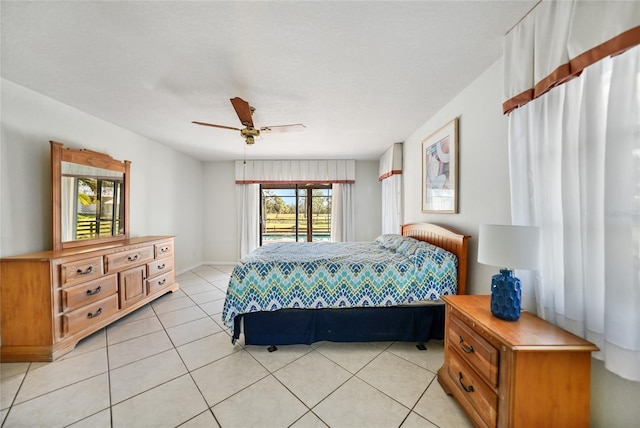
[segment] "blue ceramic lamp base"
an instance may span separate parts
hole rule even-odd
[[[505,269],[501,269],[499,274],[492,276],[491,295],[491,311],[494,316],[500,319],[508,321],[516,321],[520,318],[521,306],[521,284],[519,279],[514,276],[512,270]]]

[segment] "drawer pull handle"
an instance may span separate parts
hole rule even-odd
[[[160,250],[161,253],[165,253],[169,251],[169,247],[162,247]]]
[[[93,266],[89,266],[86,270],[83,271],[82,269],[78,268],[76,272],[79,275],[83,275],[90,274],[93,270]]]
[[[164,280],[158,282],[158,285],[161,286],[165,284],[166,282],[166,278],[162,279]]]
[[[463,344],[464,340],[463,336],[460,335],[459,338],[460,346],[462,350],[466,353],[473,353],[474,351],[474,349],[472,345],[467,347]]]
[[[161,270],[165,268],[165,264],[161,264],[163,265],[159,265],[157,266],[158,270]]]
[[[94,318],[98,316],[102,313],[102,307],[101,307],[94,313],[88,313],[88,318]]]
[[[97,294],[101,292],[101,286],[99,286],[94,290],[87,290],[86,294],[89,296],[92,296]]]
[[[134,256],[128,256],[127,260],[132,262],[137,260],[139,258],[139,254],[135,254]]]
[[[459,372],[459,382],[463,389],[467,392],[474,392],[474,387],[471,385],[468,386],[468,387],[464,385],[463,381],[462,383],[463,376],[461,372]]]

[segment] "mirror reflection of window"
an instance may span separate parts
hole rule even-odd
[[[88,239],[95,238],[97,234],[96,232],[98,205],[97,192],[98,180],[84,177],[75,178],[76,188],[76,210],[75,215],[76,219],[75,228],[75,239]]]
[[[62,242],[116,236],[124,233],[123,214],[124,207],[121,200],[124,183],[122,174],[98,168],[88,167],[63,161],[61,207],[62,229]]]

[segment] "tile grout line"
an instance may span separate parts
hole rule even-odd
[[[109,407],[110,427],[114,427],[113,409],[114,405],[111,390],[111,375],[112,369],[109,357],[110,353],[110,346],[118,345],[163,331],[171,344],[171,348],[144,357],[117,368],[118,369],[171,350],[175,352],[186,370],[183,374],[167,380],[127,398],[116,404],[120,404],[175,380],[187,374],[196,388],[207,407],[207,409],[180,422],[178,426],[185,424],[192,420],[201,416],[208,411],[218,426],[222,426],[212,408],[243,392],[264,380],[271,377],[303,405],[306,411],[288,426],[294,425],[310,414],[323,424],[330,426],[327,422],[320,417],[314,410],[346,384],[356,378],[379,393],[408,410],[406,414],[398,426],[402,427],[412,415],[428,422],[435,426],[439,426],[426,417],[414,411],[437,379],[437,373],[407,358],[406,354],[402,354],[402,349],[392,349],[397,342],[392,342],[384,347],[376,344],[378,351],[373,358],[352,373],[343,365],[323,353],[322,346],[312,347],[307,351],[280,367],[273,369],[268,368],[266,364],[260,361],[257,354],[252,353],[246,345],[242,343],[240,349],[192,370],[187,365],[176,344],[167,330],[208,318],[222,330],[187,342],[179,346],[183,346],[220,333],[229,336],[224,325],[220,325],[216,318],[221,318],[219,313],[208,313],[200,304],[206,305],[223,299],[217,299],[199,303],[192,297],[213,291],[219,291],[226,295],[226,291],[217,286],[199,272],[190,271],[197,278],[203,280],[203,284],[209,285],[212,289],[189,294],[182,288],[180,289],[181,297],[186,297],[194,304],[184,308],[180,308],[159,314],[151,301],[148,305],[152,315],[139,320],[155,317],[162,329],[153,332],[149,332],[139,336],[130,338],[113,344],[109,344],[109,337],[108,328],[104,326],[104,339]],[[308,405],[274,374],[315,351],[319,355],[349,373],[349,377],[334,388],[312,407]],[[205,397],[201,388],[193,376],[193,372],[242,351],[245,352],[268,373],[248,385],[210,406]],[[419,395],[411,407],[407,406],[377,387],[360,377],[364,370],[386,353],[429,373],[434,375]],[[160,318],[161,315],[167,314],[194,307],[196,307],[207,315],[166,327]],[[29,373],[33,370],[32,363],[29,363],[4,417],[0,424],[0,426],[4,426],[8,420],[20,392],[23,388]],[[56,389],[29,399],[25,403],[34,399],[100,375],[93,376]],[[105,408],[70,424],[74,424],[94,416],[106,410]],[[216,281],[221,283],[224,279],[216,275]],[[230,278],[230,274],[223,272],[225,278]],[[211,311],[216,307],[209,306]],[[71,358],[87,353],[84,352]],[[129,324],[126,321],[123,325]]]
[[[216,416],[213,410],[213,406],[210,406],[200,387],[194,378],[192,372],[206,366],[199,367],[193,370],[189,369],[184,359],[173,342],[165,328],[165,332],[169,338],[169,339],[174,346],[174,348],[178,354],[178,355],[186,369],[189,376],[191,380],[200,394],[204,402],[208,409],[196,415],[179,425],[183,425],[189,421],[198,417],[207,411],[210,412],[216,423],[220,427],[222,426],[220,422]],[[183,293],[188,296],[191,301],[199,308],[201,309],[199,304],[194,301],[191,296],[184,292],[183,289]],[[218,325],[216,321],[212,317],[212,316],[207,313],[203,310],[208,317],[217,325]],[[205,280],[209,285],[209,281],[205,279]],[[217,289],[212,283],[211,285]],[[229,354],[231,355],[235,354],[235,351],[233,354]],[[219,361],[220,359],[213,361]],[[204,337],[209,337],[208,335]],[[208,363],[210,364],[214,362]]]
[[[108,328],[104,326],[105,334],[105,345],[106,349],[107,367],[108,388],[109,400],[109,407],[110,427],[113,428],[113,402],[111,390],[111,370],[109,356]]]
[[[26,371],[25,371],[19,386],[18,387],[8,408],[7,407],[7,412],[3,419],[2,423],[0,424],[0,428],[4,427],[5,422],[7,421],[10,414],[15,404],[15,402],[26,380],[28,374],[31,369],[33,363],[29,361]]]

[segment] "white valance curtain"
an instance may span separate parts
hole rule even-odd
[[[382,191],[382,233],[400,233],[400,227],[402,220],[402,178],[403,156],[403,143],[395,143],[381,156],[379,164],[379,181],[381,181]]]
[[[355,160],[257,160],[255,161],[236,161],[236,184],[251,184],[302,183],[355,183]]]
[[[580,74],[583,69],[603,58],[620,53],[636,45],[640,36],[640,1],[550,1],[544,0],[505,36],[504,53],[504,96],[503,111],[508,112],[540,96],[552,88]]]
[[[640,382],[640,202],[640,45],[614,57],[606,57],[583,69],[580,76],[550,90],[509,114],[509,144],[512,221],[516,224],[541,226],[541,265],[537,272],[517,274],[526,283],[535,287],[538,315],[598,345],[601,350],[593,356],[603,360],[607,369],[627,379]],[[549,15],[545,29],[552,33],[560,32],[565,12]],[[585,6],[578,2],[570,2],[573,17]],[[636,26],[640,21],[636,7],[626,10],[634,15]],[[568,5],[556,2],[550,7],[564,10]],[[600,22],[611,14],[603,12],[595,22]],[[623,2],[615,2],[612,10],[618,10]],[[593,29],[598,34],[600,25]],[[623,22],[630,22],[625,15]]]

